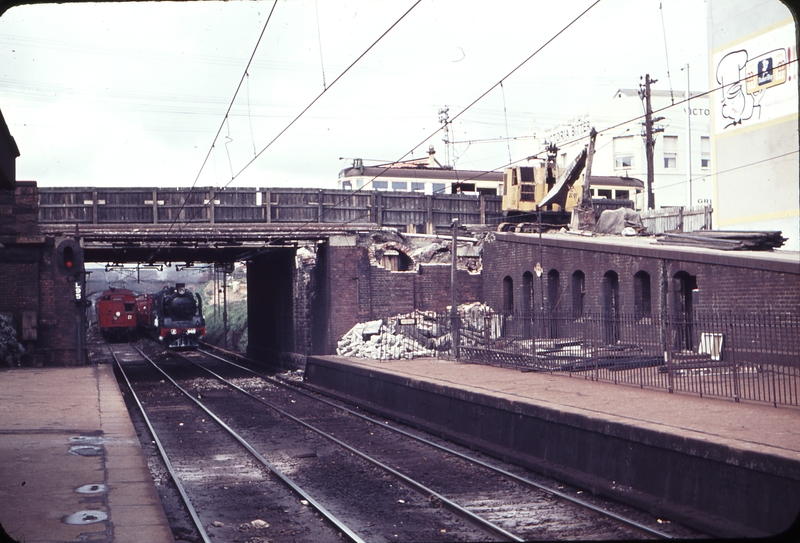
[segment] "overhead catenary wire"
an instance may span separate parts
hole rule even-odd
[[[566,25],[515,67],[503,77],[465,107],[450,120],[451,123],[479,102],[492,91],[502,84],[503,81],[507,79],[515,73],[552,42],[572,26],[594,7],[603,0],[596,0],[587,8],[574,18]],[[344,196],[329,209],[334,209],[345,202],[352,198],[357,194],[362,191],[383,173],[388,170],[392,166],[386,166],[383,171],[379,173],[369,180],[360,188],[354,190],[349,194]],[[444,125],[440,127],[396,160],[395,163],[401,161],[411,154],[411,153],[444,129]],[[310,220],[297,228],[301,228],[311,223]],[[276,137],[276,139],[288,129],[288,127]],[[245,166],[245,168],[252,163],[252,161]]]
[[[263,153],[270,147],[287,131],[332,87],[346,74],[393,29],[416,7],[420,4],[422,0],[418,0],[405,12],[363,52],[328,86],[318,95],[282,130],[236,174],[232,174],[231,179],[223,186],[222,191],[226,188]],[[211,147],[190,189],[193,190],[211,153],[228,116],[235,100],[236,95],[241,85],[241,80],[223,121],[215,137]],[[248,63],[249,67],[256,52],[273,13],[277,0],[274,4]],[[179,211],[173,220],[167,233],[171,232],[186,204],[186,198]],[[183,230],[197,215],[197,210],[190,219],[186,221],[179,231]],[[215,190],[209,200],[213,201],[220,190]],[[154,259],[160,248],[159,246],[155,251],[150,260]]]
[[[366,189],[369,185],[369,184],[380,176],[380,174],[374,177],[369,181],[362,187],[361,188],[354,191],[347,196],[346,196],[337,203],[335,204],[331,207],[328,209],[334,209],[339,205],[347,200],[360,191]],[[634,118],[603,129],[599,132],[607,132],[619,126],[633,122],[644,117],[645,116],[640,116]],[[482,95],[476,100],[469,105],[457,115],[455,116],[457,117],[461,115],[466,111],[472,107],[478,101],[490,91],[486,91],[488,92]],[[509,74],[505,77],[500,80],[493,88],[497,86],[502,86],[502,82],[506,79],[517,70],[515,69]],[[430,136],[425,139],[422,143],[423,143],[428,140],[439,131],[437,130]],[[655,113],[666,109],[672,106],[668,106],[657,110],[653,112]],[[520,162],[522,160],[526,160],[524,159],[520,159],[516,161],[510,161],[510,163]],[[406,157],[410,153],[406,153],[402,158],[398,160],[401,160]],[[588,8],[587,11],[592,7],[598,3],[599,3],[599,0],[597,2]],[[674,99],[673,101],[673,105],[679,105],[683,103],[684,102],[679,102],[678,104],[674,104]],[[232,182],[235,180],[231,179],[227,186]],[[416,145],[412,150],[417,148],[420,145]],[[244,171],[244,168],[236,175],[238,176],[241,172],[242,171]],[[583,138],[579,138],[575,140],[574,139],[575,142]],[[528,159],[537,157],[536,156],[535,154],[534,157],[528,157]],[[711,92],[713,92],[713,90],[712,90],[707,93],[703,93],[703,94],[707,94]],[[265,147],[262,151],[262,154],[266,149]],[[699,95],[697,95],[696,95],[692,97],[695,98]],[[249,164],[245,166],[245,168],[250,165]],[[529,57],[528,61],[531,58]],[[701,97],[703,95],[701,94],[700,94]],[[277,137],[280,137],[280,133],[279,136]],[[492,89],[489,90],[491,91]],[[259,155],[261,154],[260,152]],[[253,157],[256,158],[258,157]],[[236,177],[235,175],[234,178]]]
[[[326,93],[343,77],[363,58],[393,29],[416,7],[420,4],[422,0],[418,0],[393,23],[365,50],[346,68],[321,92],[299,113],[264,147],[234,175],[231,178],[221,189],[222,191],[226,188],[251,165],[284,134]],[[196,211],[192,218],[186,221],[179,231],[182,231],[197,215]],[[214,194],[211,195],[211,201],[218,194],[219,190],[215,190]]]

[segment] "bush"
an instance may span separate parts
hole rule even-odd
[[[18,341],[16,331],[10,318],[4,315],[0,315],[0,358],[6,366],[13,367],[19,366],[21,357],[25,353],[25,349]]]

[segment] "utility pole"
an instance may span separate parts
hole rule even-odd
[[[451,268],[451,331],[452,349],[455,359],[459,360],[460,327],[457,306],[456,274],[457,268],[457,238],[459,221],[456,217],[452,221],[452,238],[451,253],[452,255]]]
[[[651,80],[649,74],[646,74],[644,91],[640,90],[640,97],[645,100],[645,109],[646,113],[645,122],[645,136],[647,168],[647,185],[646,189],[647,197],[647,209],[655,209],[655,200],[653,191],[654,175],[654,147],[655,141],[653,137],[654,133],[663,131],[663,128],[653,128],[654,123],[664,119],[663,117],[652,118],[651,93],[650,85],[658,82],[655,79]]]

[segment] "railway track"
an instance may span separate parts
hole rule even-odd
[[[185,488],[186,499],[195,504],[197,535],[205,530],[228,541],[251,541],[242,538],[257,517],[273,526],[292,526],[284,532],[297,539],[299,529],[319,529],[327,535],[305,534],[319,541],[347,538],[353,541],[506,541],[582,539],[628,539],[686,537],[688,533],[661,529],[656,519],[636,520],[543,483],[419,435],[366,416],[357,409],[333,402],[209,353],[163,353],[150,359],[126,346],[114,346],[118,366],[126,375],[131,390],[146,397],[138,402],[151,419],[154,434],[172,431],[165,453],[178,467],[171,477]],[[270,541],[280,541],[269,527],[260,528]],[[232,487],[258,499],[250,501],[238,494],[228,494]],[[288,509],[268,505],[272,499],[295,506]],[[222,430],[237,432],[238,438],[220,438]],[[239,504],[230,512],[219,502]],[[312,519],[296,516],[313,510]],[[286,518],[271,516],[280,508]],[[284,483],[276,490],[278,478]],[[225,520],[212,519],[223,514]]]

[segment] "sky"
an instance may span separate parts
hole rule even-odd
[[[653,88],[683,93],[687,83],[683,67],[689,63],[692,92],[709,89],[705,0],[493,0],[282,0],[268,1],[41,4],[13,7],[0,17],[0,108],[21,153],[16,162],[17,180],[35,180],[42,187],[335,187],[339,171],[360,157],[368,164],[427,156],[428,145],[435,146],[437,159],[458,169],[494,170],[540,151],[547,130],[584,114],[591,106],[611,98],[618,88],[637,88],[646,73],[659,81]],[[451,146],[445,146],[439,111],[448,107]]]

